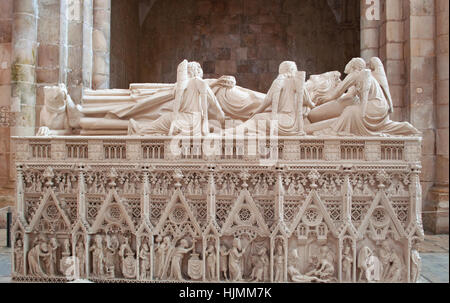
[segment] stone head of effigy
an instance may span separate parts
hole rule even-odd
[[[344,73],[349,74],[350,74],[355,71],[359,71],[363,70],[366,66],[366,62],[361,58],[354,58],[350,60],[350,62],[346,65]]]
[[[279,74],[289,74],[289,73],[293,74],[298,71],[296,63],[292,61],[285,61],[281,63],[279,67]]]

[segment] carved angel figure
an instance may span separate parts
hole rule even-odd
[[[208,121],[208,112],[209,106],[214,107],[219,119],[224,121],[225,115],[217,99],[207,82],[203,79],[203,72],[199,63],[195,62],[188,63],[185,59],[178,67],[177,83],[175,89],[175,98],[173,106],[173,112],[164,114],[159,118],[153,122],[141,124],[130,118],[129,134],[146,134],[175,135],[179,134],[184,135],[207,135],[210,131]]]
[[[283,136],[304,135],[303,108],[303,101],[310,99],[304,98],[305,73],[298,71],[296,63],[291,61],[283,61],[279,67],[279,75],[274,81],[265,98],[263,103],[253,112],[254,116],[243,124],[238,126],[235,131],[238,134],[243,134],[246,130],[250,133],[266,133],[282,135]],[[271,112],[263,112],[271,106]],[[226,133],[232,133],[234,130],[227,129]],[[308,103],[311,107],[315,107],[312,103]],[[276,126],[271,125],[275,123]]]
[[[395,122],[389,119],[389,114],[393,112],[392,100],[383,66],[379,58],[372,58],[367,66],[370,69],[366,69],[366,62],[361,58],[353,58],[347,65],[345,69],[347,76],[337,87],[329,91],[327,95],[320,98],[320,103],[327,103],[312,110],[309,116],[312,121],[324,121],[320,118],[324,116],[330,120],[326,123],[322,123],[323,129],[319,131],[315,131],[314,134],[319,135],[346,135],[369,136],[403,135],[407,136],[414,135],[420,135],[419,131],[407,122]],[[331,118],[330,114],[334,115],[335,118]]]

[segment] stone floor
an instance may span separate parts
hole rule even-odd
[[[421,283],[449,283],[449,235],[426,235],[424,242],[420,248],[420,252],[422,259],[422,271],[421,276],[418,282]],[[4,229],[0,229],[0,283],[6,283],[11,282],[10,274],[11,268],[10,249],[6,247],[6,232]]]

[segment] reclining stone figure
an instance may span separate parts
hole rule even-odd
[[[87,90],[84,95],[82,105],[74,105],[63,84],[58,86],[45,88],[45,104],[41,114],[41,126],[38,136],[79,134],[84,135],[172,135],[184,132],[180,130],[186,126],[193,129],[198,126],[204,136],[210,132],[211,127],[222,132],[224,118],[245,123],[235,129],[227,127],[225,133],[240,133],[240,129],[254,131],[257,123],[266,124],[271,121],[278,121],[277,134],[283,136],[301,135],[328,136],[417,136],[421,133],[408,122],[394,122],[388,117],[393,111],[393,103],[383,65],[379,58],[374,57],[367,64],[362,58],[354,58],[347,65],[345,71],[347,76],[342,82],[339,78],[341,73],[335,71],[311,76],[305,83],[304,72],[299,72],[294,62],[287,61],[280,63],[280,74],[274,81],[267,95],[237,86],[233,76],[223,76],[218,79],[202,79],[202,71],[199,63],[183,61],[179,66],[177,84],[131,84],[129,90],[120,90],[116,89],[93,91]]]

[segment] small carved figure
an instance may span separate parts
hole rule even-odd
[[[220,249],[220,270],[223,275],[223,277],[226,281],[227,280],[229,279],[228,272],[228,259],[229,251],[227,251],[227,249],[225,245],[222,245]]]
[[[359,280],[362,281],[364,277],[368,282],[376,282],[381,280],[381,274],[382,266],[379,259],[375,256],[373,252],[369,247],[365,246],[360,251],[358,257],[358,267],[360,270],[360,275]]]
[[[322,246],[320,249],[320,253],[317,264],[314,270],[311,271],[305,274],[308,276],[315,276],[321,279],[321,280],[325,280],[327,281],[332,280],[335,269],[333,263],[333,257],[332,253],[328,247],[329,246]]]
[[[393,250],[392,250],[390,254],[390,260],[389,258],[390,264],[389,271],[387,272],[386,281],[387,282],[401,282],[403,267],[402,262],[398,254]]]
[[[145,279],[150,279],[150,250],[147,242],[145,242],[142,246],[139,256],[141,261],[140,272],[140,279],[146,280]]]
[[[215,280],[216,278],[216,251],[213,245],[209,245],[207,250],[206,251],[206,265],[207,269],[206,274],[207,272],[207,278],[211,281]]]
[[[241,242],[239,238],[235,238],[233,241],[232,247],[230,251],[229,252],[229,268],[230,280],[233,281],[241,281],[242,279],[242,258],[244,254],[246,249],[242,249],[241,246]]]
[[[324,280],[323,280],[315,276],[310,276],[302,274],[298,268],[301,261],[300,257],[298,253],[298,249],[294,249],[290,252],[289,261],[290,265],[288,267],[287,271],[290,277],[293,282],[298,282],[302,283],[307,282],[320,282],[324,283],[328,281]]]
[[[58,188],[59,186],[59,191],[62,193],[66,192],[65,191],[65,182],[63,177],[61,177],[59,181]]]
[[[93,244],[90,248],[90,252],[92,252],[92,272],[95,277],[99,277],[99,278],[103,277],[104,273],[104,267],[105,259],[103,251],[103,240],[101,235],[96,235],[95,240]]]
[[[163,266],[164,258],[164,252],[163,248],[162,237],[159,235],[158,235],[155,240],[155,255],[154,268],[154,272],[155,278],[160,278],[159,271],[160,273],[160,268],[164,267]]]
[[[173,252],[171,263],[171,271],[170,278],[174,280],[181,281],[185,280],[184,279],[182,275],[181,267],[181,263],[184,256],[187,253],[195,248],[195,240],[194,240],[192,245],[189,249],[188,247],[188,243],[186,239],[181,239],[180,242],[179,246],[175,247],[175,249]]]
[[[125,278],[135,278],[136,276],[136,263],[135,254],[134,252],[129,244],[129,240],[126,236],[124,239],[124,243],[122,244],[120,248],[119,255],[121,257],[122,265],[122,273]]]
[[[277,246],[276,251],[274,258],[274,264],[275,276],[274,278],[275,282],[283,282],[284,262],[283,248],[281,244]]]
[[[84,277],[85,275],[85,247],[81,238],[77,243],[76,248],[76,258],[80,277]]]
[[[118,249],[120,244],[119,241],[115,235],[113,236],[107,235],[106,239],[105,260],[105,265],[106,273],[108,278],[114,278],[115,276],[115,269],[116,271],[115,265],[115,261]]]
[[[64,239],[63,246],[64,244],[64,251],[62,252],[62,256],[66,257],[71,255],[70,243],[69,239]]]
[[[353,255],[350,246],[345,246],[343,253],[342,260],[342,267],[343,281],[347,282],[351,282],[352,278],[352,273]]]
[[[290,195],[294,195],[296,194],[296,190],[295,185],[293,181],[292,180],[288,187],[287,194]]]
[[[421,266],[421,258],[419,253],[416,248],[413,248],[412,252],[411,250],[411,282],[416,283],[418,280],[420,274]]]
[[[378,256],[381,263],[381,280],[385,281],[386,280],[390,265],[390,259],[391,249],[390,249],[388,241],[384,240],[381,244],[381,246],[378,250]]]
[[[38,241],[35,245],[28,253],[28,263],[29,269],[28,273],[33,276],[44,277],[48,276],[41,264],[41,259],[42,257],[44,262],[50,258],[51,252],[46,241]]]
[[[267,249],[263,246],[258,252],[257,256],[255,256],[254,261],[254,265],[252,271],[250,278],[254,281],[260,282],[264,281],[265,276],[264,273],[265,268],[269,260],[268,261],[267,254]]]
[[[171,260],[170,255],[175,247],[175,243],[172,244],[169,236],[165,236],[162,245],[161,244],[162,258],[163,263],[161,265],[160,263],[159,272],[159,277],[160,279],[164,279],[168,275],[169,265]]]
[[[47,265],[48,274],[52,276],[57,274],[57,250],[59,246],[59,245],[56,238],[51,238],[50,241],[49,245],[50,251],[50,257],[48,262]]]
[[[373,193],[369,186],[368,182],[366,180],[364,183],[363,191],[363,195],[368,196],[373,196]]]
[[[23,274],[23,260],[24,256],[23,255],[23,244],[21,239],[17,239],[14,249],[15,273],[18,274]]]

